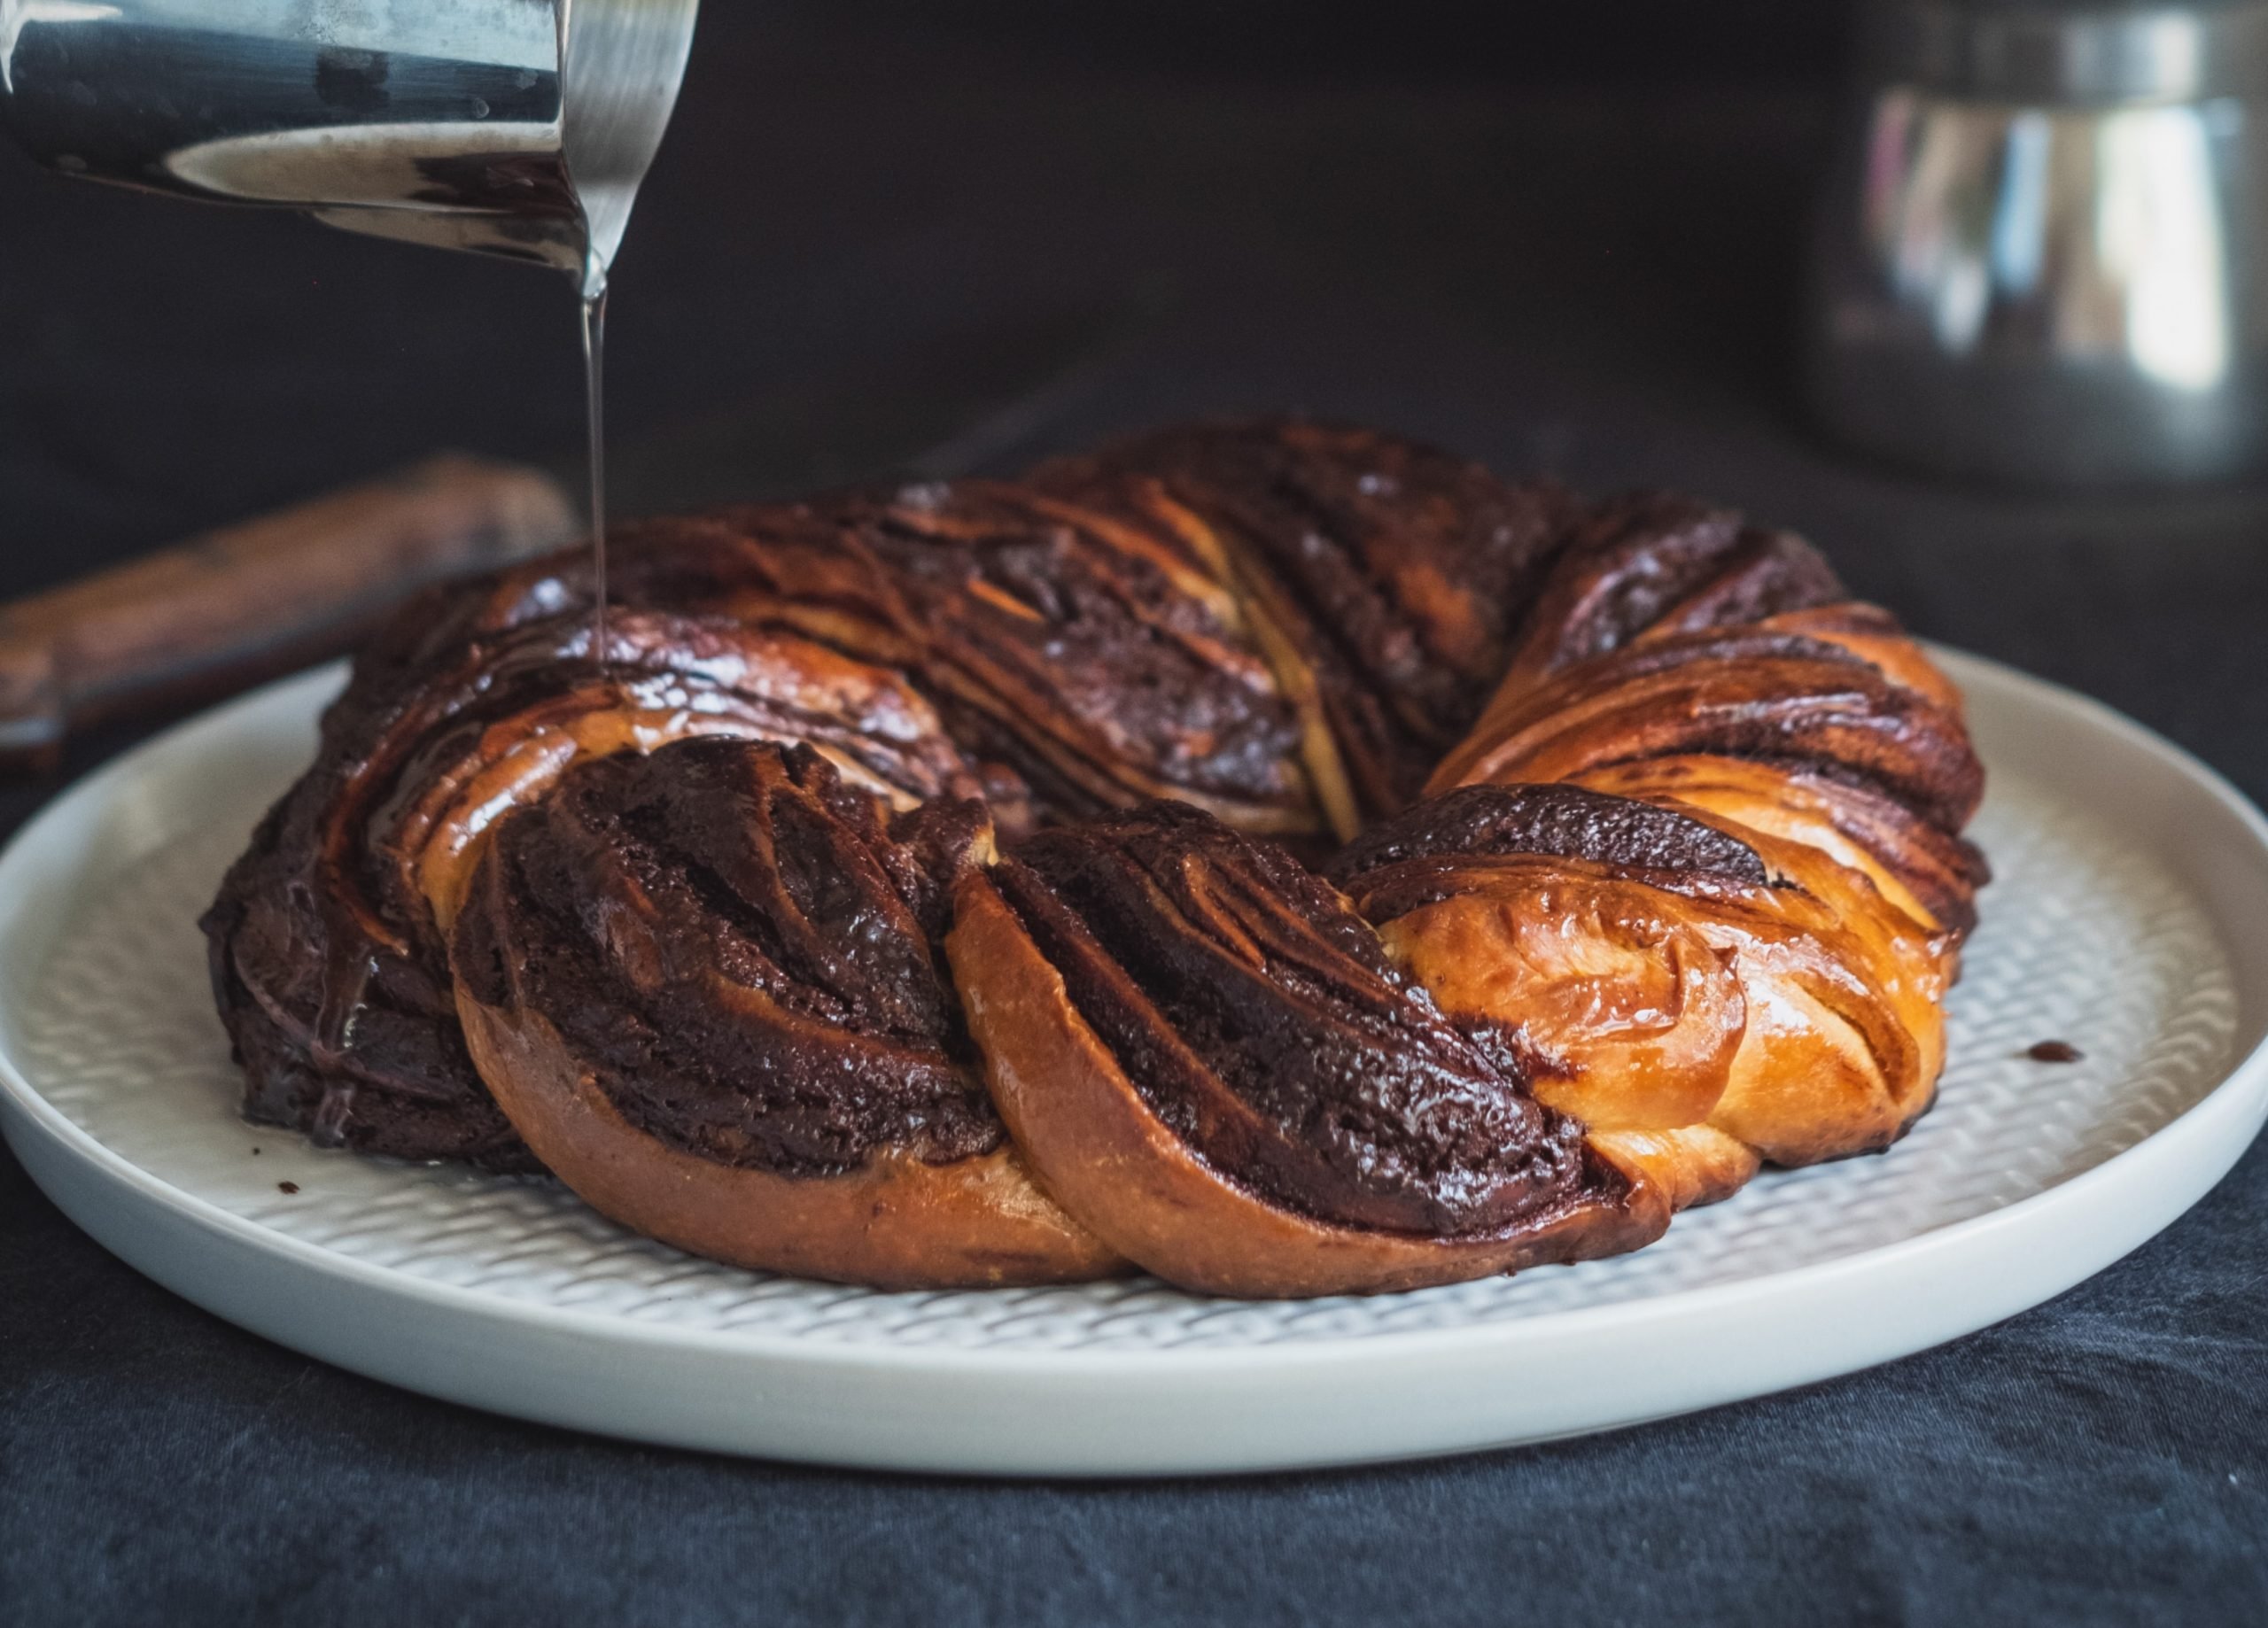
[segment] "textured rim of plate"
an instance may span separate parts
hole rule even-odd
[[[1998,692],[2041,722],[2098,737],[2153,772],[2124,791],[2185,821],[2177,868],[2211,906],[2238,981],[2237,1059],[2205,1096],[2152,1135],[2078,1175],[1987,1213],[1836,1260],[1719,1284],[1516,1322],[1245,1347],[1067,1352],[821,1344],[793,1336],[668,1327],[485,1294],[395,1272],[275,1231],[162,1181],[96,1141],[42,1097],[0,1040],[0,1121],[26,1169],[74,1221],[137,1269],[227,1319],[323,1360],[398,1384],[499,1413],[669,1445],[873,1468],[1003,1475],[1148,1475],[1267,1470],[1451,1454],[1624,1426],[1819,1381],[1927,1348],[2016,1314],[2101,1269],[2163,1229],[2210,1190],[2250,1144],[2268,1104],[2268,821],[2223,777],[2144,726],[2081,694],[1979,657],[1934,652],[1965,690]],[[336,666],[282,681],[179,725],[96,771],[49,804],[0,854],[0,965],[45,958],[54,929],[107,873],[94,833],[106,821],[144,822],[155,837],[180,828],[134,798],[139,784],[194,759],[289,687],[328,694]],[[739,1402],[720,1417],[657,1390],[677,1383]],[[341,1321],[325,1332],[292,1290],[332,1303]],[[262,1282],[231,1268],[262,1268],[286,1275]],[[1540,1390],[1541,1405],[1504,1402]]]

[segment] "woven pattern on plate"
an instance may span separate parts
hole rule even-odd
[[[1938,1107],[1888,1156],[1763,1176],[1728,1203],[1682,1217],[1661,1244],[1619,1260],[1394,1296],[1251,1304],[1187,1296],[1147,1279],[1046,1290],[888,1294],[745,1272],[695,1259],[611,1225],[553,1183],[317,1152],[286,1133],[245,1126],[234,1112],[239,1083],[211,1006],[196,918],[242,839],[237,828],[210,828],[164,848],[126,874],[59,947],[26,1020],[30,1077],[50,1101],[101,1142],[161,1179],[276,1231],[391,1270],[501,1298],[616,1315],[652,1328],[752,1332],[823,1342],[1038,1349],[1163,1349],[1351,1338],[1519,1319],[1733,1282],[1845,1256],[1973,1217],[2067,1181],[2156,1131],[2208,1092],[2231,1060],[2237,1011],[2229,967],[2202,909],[2163,867],[2082,814],[2013,777],[2000,778],[1976,832],[1999,872],[1951,1007],[1951,1060]],[[2044,1039],[2069,1040],[2085,1053],[2078,1065],[2042,1065],[2022,1053]]]

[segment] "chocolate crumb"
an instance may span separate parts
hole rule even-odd
[[[2085,1054],[2068,1042],[2052,1039],[2039,1042],[2029,1047],[2024,1054],[2034,1060],[2046,1063],[2068,1064],[2081,1060]]]
[[[295,1195],[300,1190],[297,1183],[288,1181],[277,1182],[278,1190],[287,1195]]]

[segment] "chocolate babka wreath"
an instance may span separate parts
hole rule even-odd
[[[265,818],[205,920],[220,1007],[248,1081],[247,1114],[367,1153],[553,1174],[606,1216],[685,1249],[749,1267],[894,1288],[1041,1283],[1144,1269],[1192,1291],[1278,1297],[1408,1288],[1635,1249],[1758,1172],[1889,1147],[1930,1104],[1944,1053],[1941,1008],[1986,868],[1961,833],[1982,791],[1957,694],[1886,613],[1854,601],[1802,540],[1676,496],[1587,503],[1368,430],[1276,421],[1170,429],[1001,482],[972,480],[649,522],[619,544],[604,663],[594,660],[586,563],[574,554],[419,599],[361,657],[307,775]]]

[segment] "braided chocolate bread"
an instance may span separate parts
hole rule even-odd
[[[264,819],[205,919],[219,1005],[248,1079],[247,1114],[366,1152],[553,1172],[602,1212],[652,1236],[738,1264],[892,1287],[1065,1282],[1139,1268],[1197,1291],[1284,1296],[1410,1287],[1636,1248],[1758,1170],[1887,1147],[1929,1106],[1944,1055],[1941,1008],[1986,870],[1961,833],[1982,791],[1955,693],[1885,613],[1852,601],[1807,545],[1682,498],[1590,504],[1370,430],[1270,420],[1169,430],[998,482],[953,482],[649,523],[620,540],[605,651],[593,649],[586,562],[568,555],[421,597],[361,657],[308,772]]]

